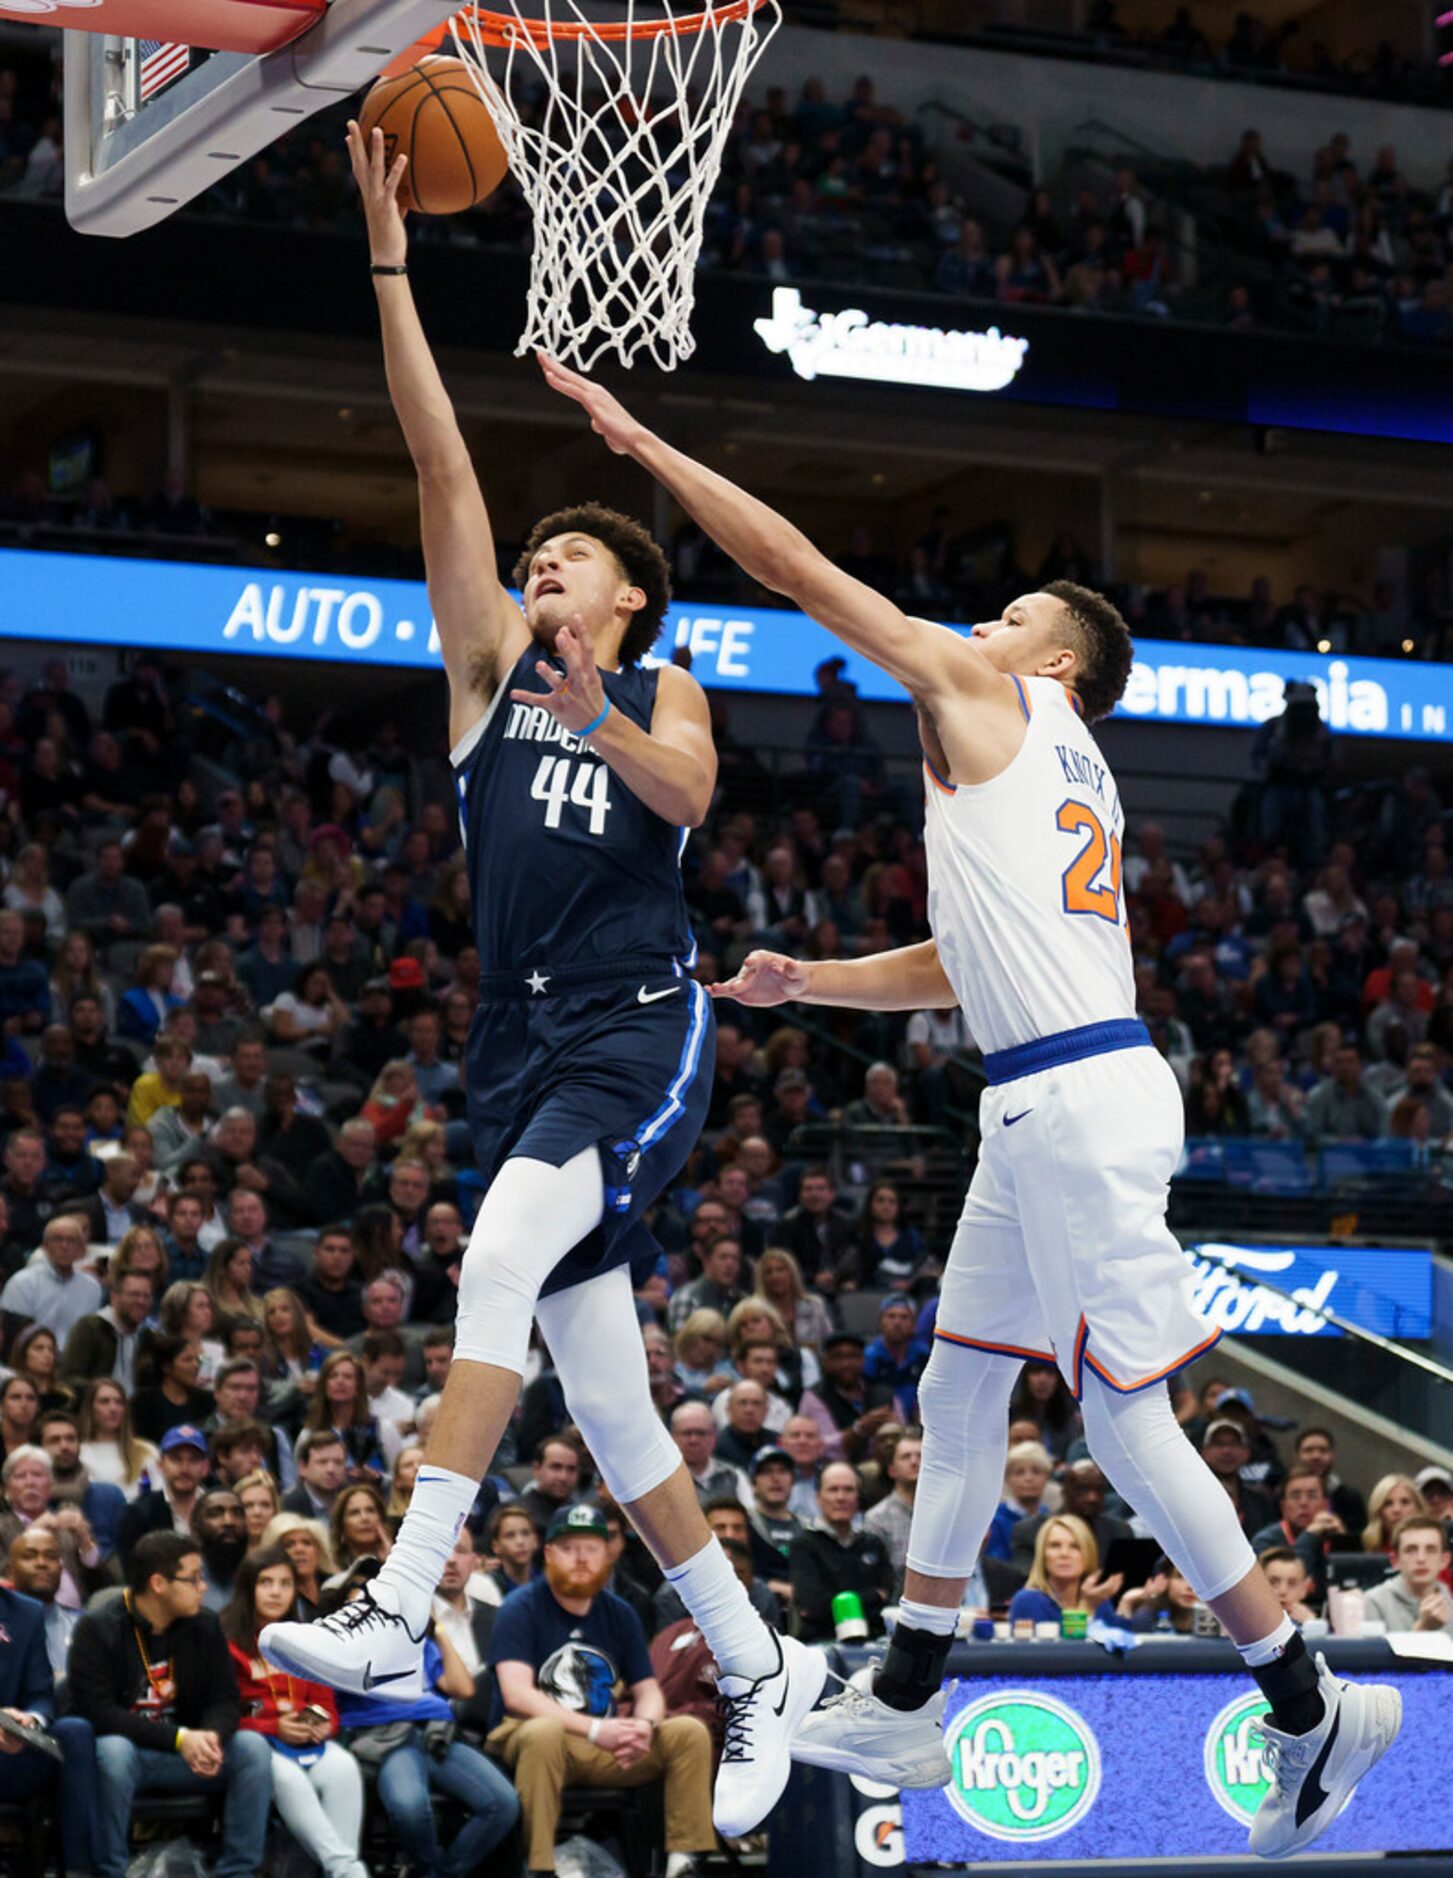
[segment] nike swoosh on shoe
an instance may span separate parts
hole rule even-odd
[[[1295,1814],[1296,1825],[1301,1826],[1328,1800],[1329,1795],[1321,1783],[1321,1776],[1338,1737],[1342,1715],[1342,1707],[1339,1703],[1325,1742],[1302,1784],[1298,1796]]]

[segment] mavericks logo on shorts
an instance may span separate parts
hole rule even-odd
[[[1233,1818],[1242,1824],[1250,1823],[1271,1784],[1256,1735],[1260,1721],[1269,1711],[1269,1704],[1259,1692],[1240,1696],[1220,1710],[1206,1734],[1204,1746],[1204,1766],[1207,1783],[1218,1804]]]
[[[1024,1842],[1057,1838],[1080,1822],[1092,1809],[1100,1787],[1101,1765],[1096,1735],[1072,1709],[1048,1695],[1022,1690],[982,1697],[959,1712],[949,1726],[945,1740],[954,1776],[946,1794],[956,1813],[979,1831],[995,1839]]]

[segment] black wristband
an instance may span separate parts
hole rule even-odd
[[[371,276],[405,276],[408,271],[407,266],[403,265],[395,266],[388,266],[373,264],[370,269]]]

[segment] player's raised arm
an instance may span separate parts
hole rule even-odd
[[[759,1008],[795,1002],[868,1010],[893,1011],[957,1008],[959,1001],[944,972],[935,941],[931,940],[855,961],[803,961],[763,950],[750,953],[733,979],[710,987],[713,996]]]
[[[978,694],[1000,698],[1006,683],[969,639],[946,628],[906,616],[894,603],[840,570],[790,522],[734,484],[669,445],[636,420],[600,385],[543,356],[541,366],[551,387],[581,404],[610,448],[641,463],[739,566],[760,584],[793,600],[805,613],[896,678],[916,697],[929,701],[947,691],[961,699]]]
[[[373,275],[380,311],[387,378],[392,401],[419,478],[422,540],[430,598],[451,690],[451,744],[468,731],[529,639],[522,615],[498,580],[493,536],[480,486],[449,397],[422,328],[406,273]],[[356,122],[349,122],[347,145],[364,206],[374,268],[405,268],[407,249],[405,214],[397,199],[406,157],[386,166],[382,131],[376,129],[367,144]]]

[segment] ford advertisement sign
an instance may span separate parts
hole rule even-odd
[[[1209,1321],[1227,1333],[1329,1338],[1345,1334],[1323,1314],[1329,1312],[1350,1325],[1401,1341],[1426,1340],[1433,1334],[1433,1269],[1431,1253],[1424,1249],[1339,1245],[1268,1246],[1207,1242],[1184,1248],[1195,1275],[1193,1302]]]
[[[0,615],[8,638],[192,653],[285,657],[443,671],[424,584],[20,550],[0,550]],[[1306,679],[1317,689],[1324,719],[1338,734],[1453,741],[1453,666],[1141,640],[1118,716],[1140,721],[1253,729],[1281,712],[1288,679]],[[838,655],[864,699],[896,702],[905,695],[891,679],[799,612],[678,601],[670,609],[660,648],[689,647],[696,674],[708,688],[812,696],[819,662]]]

